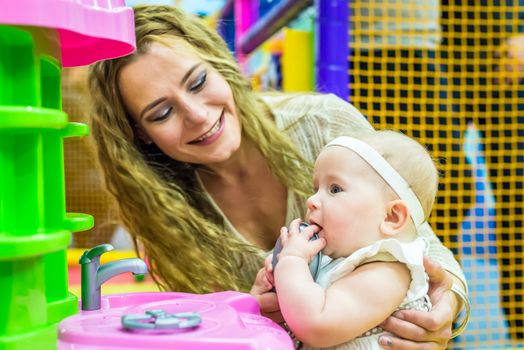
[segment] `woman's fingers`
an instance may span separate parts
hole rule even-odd
[[[427,330],[402,318],[401,319],[402,315],[396,313],[386,319],[381,325],[382,328],[398,337],[418,342],[432,340],[434,339],[428,339],[428,334]]]
[[[440,341],[444,338],[449,338],[451,335],[451,323],[448,316],[449,311],[444,307],[435,308],[429,312],[413,310],[404,310],[395,312],[391,317],[386,320],[384,328],[403,338],[419,341]]]
[[[276,293],[268,292],[257,296],[256,298],[259,304],[262,315],[269,318],[275,322],[280,323],[284,321],[282,316],[280,310]]]
[[[450,311],[445,308],[443,303],[441,307],[437,307],[429,312],[410,310],[406,310],[398,311],[381,324],[381,327],[392,334],[387,337],[393,341],[394,346],[388,348],[395,349],[404,349],[403,345],[407,349],[445,349],[451,335],[451,325],[448,315]]]
[[[429,257],[425,256],[423,262],[425,270],[428,275],[430,284],[430,289],[437,287],[443,290],[449,290],[453,283],[453,281],[448,272],[442,268],[442,266],[438,263],[433,261]]]
[[[278,299],[276,293],[268,292],[258,296],[258,300],[260,308],[263,312],[270,313],[280,311],[280,308],[278,303]]]
[[[384,349],[393,350],[440,350],[445,349],[445,346],[443,347],[436,343],[432,342],[414,342],[389,335],[384,335],[379,338],[379,343]]]
[[[449,290],[453,282],[449,274],[437,263],[426,257],[424,258],[424,266],[429,278],[429,289],[428,294],[433,305],[432,309],[428,312],[412,310],[402,310],[396,312],[382,323],[381,327],[386,330],[389,334],[380,337],[379,342],[384,349],[445,349],[451,336],[451,331],[453,316],[452,303]]]

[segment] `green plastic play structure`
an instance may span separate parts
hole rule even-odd
[[[61,92],[61,68],[90,64],[98,60],[127,55],[135,49],[133,11],[121,0],[108,0],[101,4],[88,0],[0,0],[0,317],[0,350],[32,350],[57,349],[57,324],[65,318],[78,312],[78,297],[68,292],[67,271],[67,248],[72,239],[72,233],[89,229],[95,224],[92,216],[78,213],[66,213],[64,163],[64,138],[88,135],[88,125],[68,122],[68,116],[62,111]]]
[[[53,29],[5,26],[0,26],[0,87],[0,214],[0,345],[0,349],[48,348],[56,350],[56,324],[64,318],[79,311],[77,297],[68,292],[66,248],[71,243],[71,232],[86,230],[93,226],[93,218],[89,215],[65,212],[65,195],[63,138],[88,135],[88,125],[68,123],[67,115],[61,110],[61,66],[57,32]]]

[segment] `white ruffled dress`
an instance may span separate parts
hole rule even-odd
[[[431,304],[427,293],[429,288],[427,275],[423,266],[423,257],[427,248],[427,244],[424,238],[420,237],[410,243],[404,243],[394,239],[387,239],[378,241],[372,245],[359,249],[348,257],[336,259],[322,266],[319,275],[316,280],[322,287],[326,288],[340,278],[346,275],[362,264],[374,261],[398,261],[404,263],[409,269],[411,273],[411,282],[405,298],[398,309],[412,309],[426,311],[431,310]],[[321,348],[325,350],[379,350],[383,349],[378,342],[379,335],[383,334],[383,330],[379,327],[375,327],[359,337],[348,342],[333,347]],[[320,348],[314,348],[303,344],[301,349],[306,350],[315,350]]]

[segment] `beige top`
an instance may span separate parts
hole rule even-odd
[[[330,141],[338,136],[347,135],[367,129],[372,131],[372,127],[364,116],[352,105],[334,95],[309,94],[263,95],[264,101],[268,104],[274,114],[277,127],[287,134],[296,145],[305,159],[313,163],[323,147]],[[458,263],[454,258],[450,250],[444,247],[433,231],[428,230],[419,234],[429,242],[428,255],[435,261],[439,262],[444,268],[459,278],[466,287],[465,277]],[[287,223],[298,217],[305,217],[305,204],[306,198],[299,198],[292,192],[288,190],[288,198],[286,218]],[[223,218],[227,229],[245,243],[249,243],[233,226],[209,194],[208,199]]]

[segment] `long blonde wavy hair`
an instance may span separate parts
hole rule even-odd
[[[310,193],[311,164],[304,160],[284,134],[276,128],[271,111],[259,97],[251,91],[250,84],[241,73],[235,60],[222,39],[197,18],[192,17],[175,8],[166,6],[141,6],[134,9],[137,51],[130,56],[98,62],[90,67],[88,84],[94,110],[91,123],[99,161],[104,174],[106,186],[118,203],[121,220],[133,238],[138,254],[144,254],[149,261],[153,277],[163,290],[203,293],[221,290],[248,290],[263,262],[263,252],[257,247],[247,244],[226,230],[222,218],[211,205],[196,180],[195,171],[199,165],[182,163],[168,157],[154,145],[146,145],[138,138],[136,127],[127,113],[118,89],[119,73],[123,67],[148,50],[152,42],[165,42],[167,38],[181,38],[191,45],[199,55],[223,76],[231,87],[242,128],[242,136],[254,140],[277,178],[290,190],[303,197]]]

